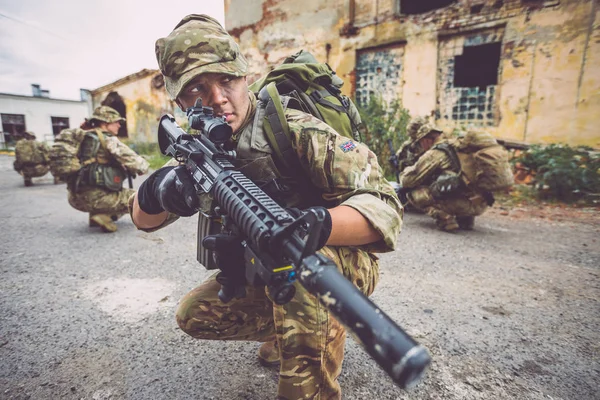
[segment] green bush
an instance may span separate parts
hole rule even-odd
[[[158,143],[136,142],[131,142],[126,144],[137,153],[144,157],[149,163],[151,169],[155,170],[161,168],[166,162],[170,160],[170,157],[165,156],[161,153],[159,148]]]
[[[397,100],[393,101],[389,105],[381,99],[376,96],[371,96],[367,107],[358,107],[361,118],[367,129],[367,131],[363,140],[374,153],[378,156],[379,162],[383,169],[386,177],[395,176],[395,171],[388,161],[389,157],[392,155],[387,140],[391,140],[393,150],[397,151],[401,144],[408,138],[406,129],[410,119],[410,115],[407,109],[403,108],[401,102]]]
[[[583,146],[575,147],[559,144],[553,144],[546,146],[534,145],[527,151],[514,158],[511,162],[518,163],[531,171],[534,175],[533,185],[540,197],[548,199],[554,199],[566,202],[571,202],[594,197],[600,195],[600,155],[593,152],[591,148]]]

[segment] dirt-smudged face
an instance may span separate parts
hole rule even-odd
[[[198,76],[188,83],[177,98],[178,105],[184,110],[194,105],[197,98],[201,98],[204,106],[212,107],[216,116],[224,116],[230,125],[235,133],[238,130],[245,119],[249,106],[248,88],[246,78],[217,73],[207,73]]]

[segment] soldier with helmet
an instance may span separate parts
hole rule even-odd
[[[121,123],[125,121],[117,111],[107,106],[100,106],[94,110],[92,117],[83,124],[82,128],[87,130],[78,148],[78,157],[82,167],[76,175],[67,182],[68,194],[68,199],[71,206],[80,211],[89,212],[89,223],[91,227],[98,226],[105,232],[115,232],[117,228],[115,221],[124,214],[128,212],[128,198],[136,191],[123,187],[123,181],[130,175],[145,174],[148,169],[148,162],[124,144],[116,137]]]
[[[258,100],[247,85],[248,64],[235,41],[215,19],[205,15],[189,15],[182,20],[168,36],[156,41],[156,56],[169,94],[184,111],[201,99],[204,106],[212,107],[216,115],[224,117],[233,129],[233,135],[224,145],[236,152],[235,166],[292,213],[312,207],[321,207],[327,216],[320,236],[319,251],[335,262],[342,273],[365,294],[370,296],[379,278],[377,257],[372,253],[394,251],[401,226],[402,207],[382,172],[375,155],[364,145],[341,136],[329,126],[309,114],[287,108],[285,113],[293,143],[293,156],[297,157],[305,181],[289,179],[282,185],[283,174],[272,155],[273,150],[258,119]],[[337,379],[341,372],[346,330],[317,300],[296,282],[296,294],[288,304],[276,305],[263,286],[246,286],[246,296],[223,303],[218,296],[223,278],[244,280],[243,248],[238,238],[209,235],[202,242],[205,247],[213,250],[220,272],[189,293],[181,300],[176,317],[181,330],[195,338],[209,340],[246,340],[263,342],[257,354],[263,365],[279,365],[278,399],[316,398],[341,399],[341,390]],[[144,182],[131,200],[132,219],[139,229],[151,231],[164,227],[180,216],[191,216],[199,210],[210,212],[211,205],[203,196],[197,197],[190,177],[184,167],[172,165],[159,169]]]
[[[23,176],[25,186],[32,186],[32,178],[44,176],[49,171],[48,158],[48,147],[45,143],[36,141],[36,136],[31,132],[24,132],[13,136],[16,140],[15,151],[15,160],[13,166],[15,170]]]
[[[452,140],[445,137],[442,130],[431,123],[425,121],[411,136],[420,154],[415,163],[403,171],[399,178],[399,194],[405,198],[410,205],[426,213],[434,219],[438,228],[444,231],[451,232],[461,229],[469,230],[473,229],[475,216],[481,215],[490,205],[490,194],[467,186],[459,176],[460,171],[457,167],[458,160],[450,155],[454,153],[442,150],[448,148]]]

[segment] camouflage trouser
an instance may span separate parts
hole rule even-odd
[[[44,164],[40,164],[38,165],[31,165],[23,166],[19,169],[17,171],[25,178],[40,177],[46,174],[49,170],[49,166]]]
[[[456,217],[469,216],[477,216],[482,214],[488,208],[488,204],[483,196],[477,193],[469,191],[455,194],[451,197],[441,200],[435,200],[431,195],[431,190],[427,187],[422,187],[410,192],[408,196],[410,203],[417,208],[425,212],[441,224],[444,224]]]
[[[115,215],[119,217],[128,213],[128,199],[136,191],[133,189],[123,189],[118,192],[113,192],[98,188],[89,188],[76,193],[70,189],[68,192],[68,200],[70,205],[74,208],[80,211],[87,212],[91,214],[104,214]]]
[[[269,298],[264,287],[247,287],[247,297],[223,304],[218,298],[219,285],[213,276],[182,298],[176,317],[180,328],[194,338],[212,340],[245,340],[263,342],[277,339],[281,363],[279,376],[278,399],[287,400],[306,399],[325,400],[341,398],[341,390],[337,379],[341,371],[346,333],[344,328],[317,299],[296,282],[296,295],[288,304],[276,305]],[[366,295],[371,294],[377,284],[379,269],[377,259],[374,255],[348,247],[326,247],[321,252],[333,260],[348,278]]]

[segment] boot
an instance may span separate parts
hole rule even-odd
[[[99,227],[100,225],[97,224],[92,218],[93,215],[91,213],[89,216],[89,227],[91,228],[95,227]]]
[[[112,221],[110,216],[105,214],[98,214],[91,216],[90,220],[97,224],[101,228],[103,232],[107,232],[108,233],[117,231],[117,227],[115,223]]]
[[[443,218],[436,219],[436,224],[439,229],[446,232],[454,232],[458,230],[459,228],[456,218],[452,216],[451,218]]]
[[[32,178],[30,177],[24,177],[24,185],[27,187],[32,186]]]
[[[280,365],[280,357],[278,345],[277,340],[274,340],[263,343],[258,350],[258,359],[261,365],[268,367],[274,367]]]
[[[461,217],[456,217],[456,220],[460,229],[467,230],[473,230],[474,226],[474,216],[459,216]]]

